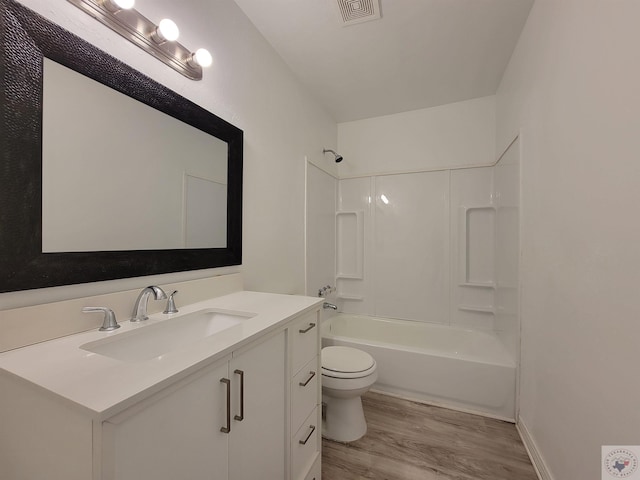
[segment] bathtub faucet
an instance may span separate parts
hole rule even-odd
[[[337,306],[328,302],[324,302],[323,305],[323,309],[330,309],[337,310],[338,308]]]

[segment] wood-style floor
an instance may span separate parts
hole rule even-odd
[[[363,404],[369,432],[361,439],[348,445],[323,439],[322,480],[354,480],[358,479],[383,480],[538,480],[514,425],[510,423],[400,399],[370,392],[363,397]]]

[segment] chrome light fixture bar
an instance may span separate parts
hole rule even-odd
[[[203,75],[203,67],[210,66],[212,58],[209,52],[204,49],[199,49],[194,53],[176,41],[179,32],[177,26],[171,20],[163,19],[158,26],[133,8],[133,0],[67,0],[119,34],[183,75],[193,80],[201,80]]]

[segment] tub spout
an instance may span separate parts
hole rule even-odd
[[[330,309],[337,310],[338,308],[337,306],[328,302],[324,302],[323,304],[323,308],[326,309]]]

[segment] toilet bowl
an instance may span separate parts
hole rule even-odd
[[[362,406],[361,397],[377,381],[377,366],[375,360],[368,353],[354,348],[341,346],[330,346],[322,349],[322,381],[323,407],[323,426],[322,435],[329,439],[344,442],[351,442],[357,440],[366,434],[367,428]]]

